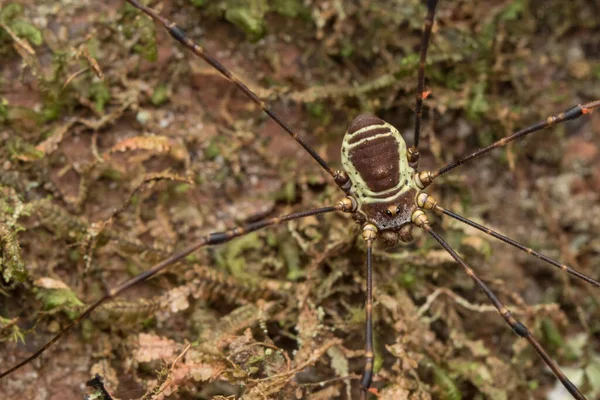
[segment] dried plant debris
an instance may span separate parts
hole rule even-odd
[[[0,365],[11,366],[44,343],[107,291],[207,234],[265,218],[337,202],[340,195],[327,178],[274,123],[225,80],[174,42],[164,30],[125,2],[15,1],[0,5]],[[365,247],[355,223],[344,216],[325,215],[261,230],[221,246],[203,249],[103,306],[41,357],[0,384],[0,398],[88,399],[356,399],[363,360],[364,323]],[[339,167],[340,142],[348,124],[358,113],[371,112],[391,122],[410,142],[421,30],[426,10],[421,0],[325,1],[277,0],[174,1],[142,1],[172,20],[246,82],[333,165]],[[600,97],[600,25],[597,4],[587,1],[487,1],[440,1],[426,68],[428,95],[424,112],[422,166],[436,167],[571,105]],[[563,399],[566,395],[530,348],[507,328],[484,296],[431,238],[416,235],[414,243],[392,249],[374,249],[375,394],[381,399]],[[445,178],[430,192],[446,207],[518,240],[597,279],[600,256],[600,112],[586,119],[555,127],[494,152],[488,158]],[[473,229],[437,215],[431,221],[551,353],[561,367],[590,399],[600,396],[600,293]]]

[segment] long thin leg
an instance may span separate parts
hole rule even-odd
[[[417,206],[426,210],[440,211],[444,214],[456,219],[483,232],[532,255],[560,269],[597,287],[600,287],[600,283],[592,278],[559,262],[517,242],[516,241],[475,222],[457,214],[440,206],[433,197],[426,193],[422,192],[417,196]]]
[[[592,278],[557,261],[552,259],[505,236],[475,222],[457,214],[443,208],[438,205],[433,210],[438,210],[445,214],[479,230],[500,240],[532,255],[562,270],[595,286],[600,288],[600,283]]]
[[[484,292],[507,323],[518,335],[526,339],[533,347],[538,354],[552,371],[571,395],[578,400],[587,400],[579,390],[564,374],[557,365],[533,336],[531,333],[522,323],[515,319],[511,313],[488,287],[449,245],[442,237],[432,230],[428,222],[418,225],[429,233],[455,260]]]
[[[575,106],[561,113],[549,117],[545,120],[537,123],[514,133],[509,136],[505,137],[486,147],[478,150],[471,154],[461,158],[431,173],[431,180],[450,171],[451,170],[471,160],[481,156],[496,148],[501,147],[517,139],[532,133],[562,122],[578,118],[583,115],[588,114],[595,109],[600,107],[600,99],[592,102]]]
[[[366,242],[367,250],[366,264],[367,280],[366,294],[365,311],[366,315],[365,332],[365,353],[364,358],[365,362],[361,382],[361,399],[366,400],[368,391],[372,382],[373,374],[374,357],[373,342],[373,330],[372,317],[373,299],[372,264],[372,245],[376,237],[377,230],[374,225],[368,224],[363,227],[363,237]]]
[[[174,23],[163,17],[153,10],[136,0],[127,0],[132,6],[140,10],[165,27],[171,36],[218,71],[223,76],[238,87],[246,96],[256,104],[310,154],[315,161],[330,175],[331,175],[340,187],[347,182],[347,176],[339,171],[334,171],[320,155],[263,101],[231,72],[215,58],[209,54],[200,46],[187,37],[183,31]]]
[[[179,252],[174,254],[153,266],[148,270],[131,279],[127,280],[111,290],[104,296],[91,305],[65,328],[55,336],[42,347],[26,359],[0,374],[0,379],[8,375],[37,358],[71,329],[87,317],[98,307],[108,301],[118,296],[131,287],[152,277],[169,266],[182,260],[190,254],[201,247],[221,244],[229,241],[234,238],[239,237],[266,227],[279,224],[296,219],[328,213],[336,211],[344,211],[345,208],[341,201],[337,206],[333,206],[321,208],[285,215],[251,223],[243,227],[238,227],[222,232],[217,232],[209,234]]]
[[[425,66],[428,47],[434,21],[435,12],[437,4],[437,0],[428,0],[427,3],[428,10],[426,16],[421,40],[420,59],[418,73],[418,81],[416,97],[414,141],[413,147],[409,149],[410,162],[414,163],[418,162],[421,125],[422,117],[423,102],[425,97],[424,93],[425,91]]]
[[[372,307],[373,303],[372,290],[372,242],[367,242],[367,259],[366,263],[367,275],[367,293],[365,310],[366,312],[365,339],[365,354],[364,359],[365,361],[363,374],[361,380],[361,397],[366,399],[367,393],[372,381],[373,373],[374,356],[373,345]]]

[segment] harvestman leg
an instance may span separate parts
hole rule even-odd
[[[365,334],[365,342],[364,369],[360,383],[361,389],[361,399],[366,400],[368,390],[372,382],[373,374],[374,357],[373,340],[372,307],[373,309],[373,299],[372,264],[372,246],[377,234],[377,229],[372,224],[368,224],[363,227],[363,239],[365,240],[367,248],[366,267],[367,276],[365,310],[366,315]]]
[[[105,295],[90,306],[66,327],[37,351],[26,359],[0,374],[0,379],[19,369],[23,366],[36,359],[64,335],[101,305],[110,300],[118,296],[126,290],[139,283],[149,279],[169,266],[182,260],[193,252],[202,247],[216,245],[228,242],[233,239],[269,226],[307,217],[338,211],[344,211],[348,212],[348,202],[345,198],[335,206],[326,207],[300,212],[289,214],[284,216],[271,218],[255,222],[242,227],[238,227],[222,232],[217,232],[209,234],[181,251],[171,256],[156,264],[148,270],[131,279],[127,280],[111,290]]]
[[[429,185],[436,178],[473,159],[483,156],[493,149],[501,147],[515,140],[523,137],[531,133],[536,132],[562,122],[576,119],[584,115],[590,114],[594,110],[600,108],[600,100],[596,100],[591,102],[577,105],[561,113],[550,116],[545,120],[525,128],[501,139],[486,147],[480,149],[466,156],[460,158],[443,167],[433,171],[421,171],[417,176],[420,185],[423,189]]]
[[[508,309],[496,296],[491,290],[475,273],[441,236],[432,229],[424,212],[418,212],[419,217],[414,218],[415,225],[423,229],[433,237],[454,259],[465,271],[486,295],[502,317],[515,333],[524,338],[529,342],[538,354],[571,395],[577,400],[587,400],[576,386],[567,378],[557,365],[533,336],[526,326],[514,318],[514,317]]]
[[[422,192],[417,199],[417,205],[424,210],[428,210],[437,211],[456,219],[485,233],[536,257],[555,267],[597,287],[600,287],[600,283],[592,278],[576,270],[549,257],[523,245],[503,235],[475,222],[441,207],[433,197],[426,193]],[[558,374],[554,368],[549,365],[557,377],[574,397],[578,398],[576,394],[573,394],[573,385],[567,380],[563,380],[562,378],[566,379],[562,373]],[[536,344],[532,343],[545,362],[547,355],[538,349],[539,345],[536,341]],[[420,222],[426,226],[430,226],[426,218]],[[450,252],[450,250],[440,242],[444,248]],[[451,251],[451,255],[456,259],[456,258]],[[575,391],[580,394],[576,387]]]
[[[261,109],[296,141],[334,180],[336,184],[346,192],[350,189],[350,182],[347,174],[343,171],[339,171],[333,170],[321,156],[292,128],[262,100],[232,73],[215,58],[204,50],[202,47],[195,43],[174,23],[163,17],[151,8],[145,6],[136,0],[126,0],[129,4],[143,12],[159,23],[162,24],[172,37],[210,65],[228,80],[234,84],[253,102],[258,105]]]
[[[415,167],[418,165],[421,124],[422,118],[423,102],[426,96],[425,85],[425,67],[427,52],[435,16],[435,12],[438,0],[427,0],[427,14],[425,20],[421,41],[420,52],[420,57],[418,73],[418,80],[416,96],[415,118],[414,139],[413,146],[408,149],[409,162]]]
[[[372,246],[377,234],[377,230],[375,226],[368,224],[363,227],[363,238],[366,242],[367,250],[366,266],[367,278],[365,309],[366,315],[364,368],[360,383],[361,389],[361,399],[366,400],[368,391],[372,383],[374,360],[372,310],[373,306],[372,257]],[[415,167],[418,165],[419,155],[420,127],[421,126],[423,102],[425,95],[424,77],[426,57],[432,29],[434,21],[435,11],[437,4],[437,0],[427,0],[428,11],[425,20],[421,42],[420,59],[418,74],[418,84],[416,96],[414,143],[412,147],[408,149],[408,157],[409,163]]]
[[[0,379],[17,370],[38,357],[68,331],[88,316],[99,306],[117,296],[129,288],[150,278],[172,264],[180,261],[196,250],[202,247],[224,243],[232,239],[267,226],[281,223],[295,219],[336,211],[353,212],[353,203],[348,199],[344,199],[336,206],[317,209],[309,211],[291,214],[286,216],[259,221],[242,228],[237,228],[224,232],[213,233],[201,239],[180,252],[173,255],[155,265],[147,271],[119,285],[93,304],[41,348],[28,358],[0,374]],[[296,141],[329,175],[333,177],[336,184],[345,192],[350,191],[351,183],[345,171],[334,171],[312,147],[288,125],[263,101],[232,73],[215,58],[204,51],[204,49],[186,37],[185,33],[173,23],[136,0],[126,0],[132,5],[163,25],[171,35],[174,38],[214,68],[228,80],[233,83]]]
[[[417,199],[417,205],[424,210],[438,211],[455,219],[479,230],[501,241],[538,258],[547,263],[588,283],[592,284],[593,286],[600,287],[600,282],[566,265],[532,249],[516,241],[493,230],[477,223],[442,207],[438,203],[433,197],[426,193],[422,192]]]

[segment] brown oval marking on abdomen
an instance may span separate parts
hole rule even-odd
[[[359,130],[371,125],[384,125],[385,121],[382,120],[373,115],[367,114],[362,114],[355,118],[350,125],[347,131],[347,134],[351,135]]]
[[[380,192],[391,189],[399,184],[399,157],[398,144],[396,140],[393,136],[387,136],[366,141],[356,146],[349,150],[349,158],[356,170],[361,176],[371,191]]]

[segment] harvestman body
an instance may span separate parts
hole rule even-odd
[[[437,0],[428,0],[421,46],[415,113],[414,145],[408,148],[397,129],[375,116],[362,114],[352,122],[344,137],[341,154],[344,171],[336,171],[266,104],[217,60],[186,36],[182,30],[150,8],[134,0],[126,1],[143,12],[165,27],[172,37],[213,67],[242,91],[313,157],[316,162],[329,174],[346,196],[335,205],[263,220],[222,232],[211,233],[152,267],[143,273],[111,289],[106,295],[90,305],[82,314],[31,356],[0,374],[1,379],[35,359],[73,327],[104,303],[116,297],[129,288],[152,277],[169,266],[180,261],[199,248],[224,243],[232,239],[266,227],[309,216],[333,212],[350,213],[361,226],[367,249],[366,254],[367,293],[366,300],[365,362],[361,383],[361,398],[366,400],[372,380],[374,361],[372,311],[373,305],[372,284],[372,247],[375,240],[383,241],[387,245],[394,245],[401,241],[410,241],[413,226],[424,229],[448,252],[489,299],[509,326],[520,336],[526,339],[573,397],[578,400],[585,400],[585,396],[569,380],[524,325],[517,321],[492,291],[438,233],[431,228],[425,211],[434,210],[463,222],[536,257],[599,288],[600,282],[515,241],[439,206],[436,200],[423,191],[433,180],[466,162],[484,155],[490,151],[529,134],[562,122],[580,117],[600,107],[600,100],[578,105],[514,133],[490,145],[434,171],[418,171],[420,130],[423,101],[427,95],[424,84],[424,74],[427,49],[432,29]]]
[[[361,224],[368,223],[372,224],[380,231],[384,231],[388,234],[386,238],[390,245],[394,245],[400,240],[409,242],[412,228],[411,222],[412,214],[416,209],[415,198],[420,189],[416,179],[414,169],[409,166],[408,152],[404,140],[396,128],[372,115],[361,115],[353,121],[344,137],[341,153],[342,164],[352,184],[351,189],[347,191],[358,202],[354,219]]]

